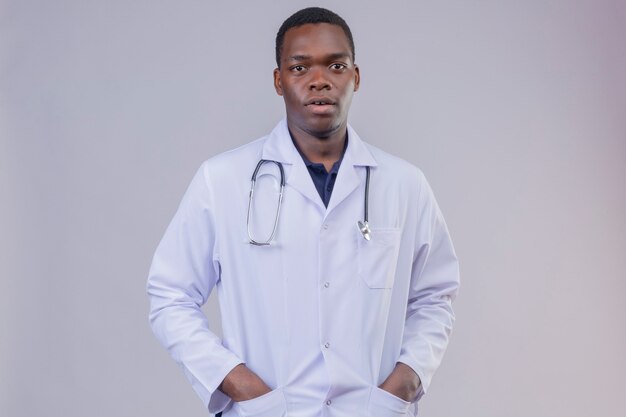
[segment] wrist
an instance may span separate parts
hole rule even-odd
[[[380,386],[380,388],[406,401],[410,402],[414,401],[417,397],[421,388],[421,381],[419,377],[412,368],[405,364],[400,362],[398,362],[392,372],[384,382]]]
[[[271,391],[271,390],[262,379],[249,369],[243,364],[239,364],[228,373],[218,388],[221,391],[232,399],[232,400],[237,402],[249,400],[260,396]]]

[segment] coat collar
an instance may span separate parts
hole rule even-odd
[[[296,164],[302,161],[301,157],[293,143],[288,130],[286,119],[283,119],[277,124],[268,137],[263,146],[262,158],[268,160],[272,160],[286,164]],[[350,160],[353,166],[377,166],[377,163],[369,150],[351,126],[348,124],[348,146],[345,153],[342,167],[347,158]]]
[[[354,191],[365,178],[365,166],[376,167],[377,163],[370,151],[351,126],[348,124],[348,145],[343,158],[328,207],[325,207],[315,187],[303,160],[293,143],[287,127],[287,123],[284,118],[272,131],[263,145],[262,159],[273,160],[286,165],[285,171],[287,186],[295,189],[304,196],[319,206],[327,215],[349,195]]]

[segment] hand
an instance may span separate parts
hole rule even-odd
[[[421,382],[419,376],[406,364],[398,362],[392,373],[387,378],[379,387],[384,390],[408,402],[411,402],[415,400],[421,386]]]
[[[238,402],[253,399],[265,394],[271,391],[271,388],[258,376],[243,364],[239,364],[228,373],[218,388],[221,391],[230,397],[234,401]]]

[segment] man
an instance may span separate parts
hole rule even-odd
[[[346,121],[353,94],[359,88],[360,72],[354,61],[354,44],[350,30],[343,19],[326,9],[308,8],[295,13],[283,23],[276,37],[275,90],[285,101],[286,116],[268,136],[208,160],[199,168],[155,254],[148,283],[151,306],[150,320],[156,336],[172,355],[212,413],[223,412],[224,417],[245,416],[357,417],[414,416],[417,412],[417,401],[426,390],[446,348],[454,319],[451,304],[458,287],[458,264],[447,229],[428,184],[418,168],[364,143]],[[224,334],[222,340],[210,331],[200,308],[214,288],[218,290]]]

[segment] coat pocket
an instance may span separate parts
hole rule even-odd
[[[388,228],[384,229],[371,229],[371,240],[366,240],[359,234],[357,238],[358,244],[358,274],[370,289],[389,289],[393,287],[394,277],[398,258],[401,234],[401,229],[397,228]]]
[[[284,395],[281,389],[276,389],[265,394],[253,399],[233,403],[233,409],[239,417],[286,417],[286,403]]]
[[[411,403],[404,400],[378,387],[372,387],[368,407],[368,417],[401,417],[410,416],[409,409]]]

